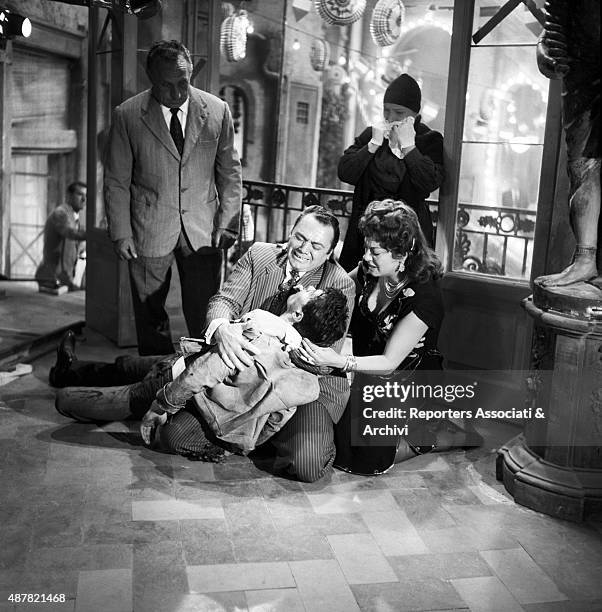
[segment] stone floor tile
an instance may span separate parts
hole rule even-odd
[[[469,607],[472,612],[522,612],[523,608],[499,579],[494,576],[483,577],[452,579],[451,582],[463,600]]]
[[[139,544],[134,545],[133,590],[136,601],[145,594],[149,596],[153,594],[170,593],[175,594],[188,592],[188,587],[184,554],[181,543],[177,540],[153,543]]]
[[[261,479],[253,483],[255,490],[259,490],[264,498],[265,499],[279,499],[283,498],[287,499],[294,496],[298,496],[304,493],[304,483],[296,481],[279,478],[271,478],[267,479]]]
[[[296,516],[302,518],[315,514],[314,510],[307,495],[303,492],[299,493],[291,493],[286,496],[265,499],[264,503],[271,516],[275,518]]]
[[[45,612],[75,612],[75,599],[69,599],[64,602],[41,603],[34,603],[18,604],[14,607],[15,612],[40,612],[40,608]],[[4,609],[0,606],[0,611]]]
[[[193,565],[230,563],[235,562],[233,544],[225,521],[217,519],[206,519],[202,520],[185,520],[180,522],[180,538],[184,552],[186,565]]]
[[[7,523],[0,525],[0,540],[1,544],[0,551],[0,569],[16,569],[24,566],[28,552],[32,545],[33,527],[31,524],[22,524],[18,522],[13,524]],[[3,511],[3,521],[5,515]]]
[[[414,580],[418,581],[426,579],[434,578],[446,581],[453,578],[466,578],[493,575],[492,570],[476,551],[466,552],[408,555],[388,557],[388,561],[398,576],[401,583]]]
[[[523,604],[522,606],[525,612],[602,612],[602,599],[596,600],[566,601],[556,602],[552,602],[529,604]]]
[[[268,562],[264,563],[244,563],[188,566],[186,570],[188,578],[189,592],[208,593],[238,590],[247,590],[287,588],[295,587],[295,581],[288,564],[281,562]]]
[[[315,559],[329,559],[333,557],[333,552],[325,537],[321,535],[310,535],[299,533],[294,530],[281,531],[260,529],[244,535],[240,534],[232,538],[232,543],[236,562],[287,561]]]
[[[175,497],[174,488],[174,481],[173,474],[170,467],[168,472],[146,467],[132,467],[132,479],[130,487],[130,491],[133,498],[137,500],[157,500],[172,499]]]
[[[419,473],[395,471],[394,472],[385,474],[379,477],[389,489],[405,489],[424,488],[426,485],[423,474]]]
[[[327,537],[346,579],[349,584],[392,582],[397,581],[397,576],[374,539],[370,534],[348,534],[344,535],[332,535]]]
[[[269,477],[270,474],[260,469],[252,462],[248,459],[245,458],[245,460],[241,462],[233,462],[228,460],[223,463],[214,464],[215,479],[220,480],[260,479]]]
[[[390,492],[386,490],[375,490],[373,491],[359,491],[336,493],[307,493],[308,497],[316,513],[321,514],[346,513],[351,513],[363,511],[380,510],[395,510],[399,508]]]
[[[451,584],[435,579],[423,579],[402,583],[368,584],[352,585],[351,588],[362,612],[415,612],[424,610],[432,611],[438,609],[456,610],[465,608],[465,604]]]
[[[442,505],[441,502],[433,492],[427,489],[408,489],[402,490],[390,491],[398,505],[406,514],[411,523],[419,530],[426,529],[439,529],[457,526],[456,522],[453,518]]]
[[[246,612],[248,610],[244,591],[233,592],[213,593],[204,594],[194,593],[153,593],[149,595],[143,594],[134,600],[134,612]]]
[[[385,556],[398,555],[411,555],[427,553],[428,549],[414,526],[402,510],[382,511],[360,513],[372,536]]]
[[[224,518],[224,512],[220,500],[205,499],[201,502],[186,500],[170,500],[132,501],[132,520],[138,521],[176,520],[193,519],[219,519]]]
[[[317,514],[313,513],[305,515],[282,516],[273,517],[273,522],[276,529],[295,529],[299,534],[316,535],[314,534],[330,535],[350,533],[367,533],[368,529],[365,523],[361,518],[360,513],[338,514]]]
[[[208,496],[214,498],[218,498],[224,501],[228,501],[239,500],[243,498],[258,498],[260,495],[260,489],[258,485],[263,480],[247,481],[232,480],[228,481],[208,481],[198,482],[194,480],[179,480],[174,483],[175,495],[177,499],[184,499],[201,500]]]
[[[249,612],[305,612],[305,608],[298,590],[294,588],[285,588],[283,589],[270,589],[250,591],[245,592]]]
[[[359,612],[359,607],[338,563],[334,560],[322,560],[320,561],[297,561],[289,563],[298,590],[307,612]]]
[[[101,570],[82,571],[79,575],[75,612],[125,612],[132,609],[132,569],[107,569]]]
[[[395,464],[391,470],[387,472],[387,476],[396,476],[400,473],[405,472],[421,472],[450,471],[450,466],[447,462],[444,455],[436,453],[429,454],[421,455],[400,463]]]
[[[222,501],[223,505],[224,515],[230,531],[231,536],[234,538],[239,536],[244,537],[254,531],[271,532],[274,530],[274,525],[270,514],[263,498],[244,498],[236,500],[226,500]]]
[[[508,504],[513,504],[513,501],[506,492],[502,493],[497,489],[485,483],[480,483],[477,485],[471,485],[468,487],[478,500],[481,503],[485,505]]]
[[[84,527],[84,544],[125,543],[137,544],[177,540],[179,536],[179,522],[174,520],[156,521],[136,521],[119,519],[87,523]]]
[[[520,604],[549,602],[567,600],[566,596],[560,592],[554,583],[522,548],[507,550],[497,550],[481,551],[481,555]]]
[[[173,466],[173,476],[176,482],[181,481],[195,483],[208,482],[212,482],[216,481],[214,466],[215,464],[206,462],[196,461],[189,461],[187,466]]]
[[[131,568],[133,564],[133,550],[131,545],[125,544],[119,544],[113,545],[101,544],[76,547],[66,547],[38,548],[29,552],[26,567],[27,571],[35,571],[44,572],[48,570],[64,571],[75,570],[81,571],[86,570]]]
[[[444,553],[481,550],[514,548],[519,544],[504,530],[493,528],[488,531],[472,529],[465,527],[452,527],[444,529],[421,530],[420,534],[430,552]]]
[[[38,507],[37,516],[33,526],[33,547],[58,546],[77,546],[82,543],[83,535],[83,521],[81,505],[61,504],[57,502]]]

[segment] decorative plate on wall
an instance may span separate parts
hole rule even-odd
[[[316,71],[323,71],[327,65],[330,53],[329,45],[326,41],[319,39],[314,39],[309,54],[311,66]]]
[[[396,42],[400,35],[405,16],[405,6],[401,0],[379,0],[374,8],[370,23],[370,32],[374,42],[379,46],[387,46]]]
[[[250,24],[245,10],[240,10],[223,20],[221,27],[220,44],[220,51],[227,61],[232,62],[240,61],[246,57],[247,29]]]
[[[366,6],[366,0],[315,0],[315,4],[317,11],[322,19],[328,23],[334,25],[348,25],[358,20],[362,15]]]

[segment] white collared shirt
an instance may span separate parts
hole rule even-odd
[[[179,107],[177,115],[179,120],[182,127],[182,132],[185,136],[186,128],[186,124],[190,98],[188,97],[184,103]],[[160,104],[161,109],[167,126],[169,131],[172,116],[171,109],[168,107]]]

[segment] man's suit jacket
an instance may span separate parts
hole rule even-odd
[[[43,260],[36,272],[35,277],[38,282],[52,284],[58,280],[60,283],[70,285],[73,281],[75,265],[80,253],[81,243],[85,238],[85,230],[80,228],[79,222],[75,216],[75,212],[69,204],[63,204],[56,207],[49,216],[45,224],[44,231]]]
[[[181,159],[172,139],[159,104],[148,90],[128,99],[114,110],[105,164],[104,191],[109,233],[112,240],[133,237],[138,254],[149,257],[164,256],[176,248],[182,225],[194,250],[208,246],[217,246],[212,239],[217,229],[227,229],[234,236],[238,235],[242,190],[241,166],[239,157],[233,143],[234,130],[229,106],[215,96],[191,87],[183,153]]]
[[[280,339],[259,332],[252,340],[253,344],[262,351],[253,357],[253,364],[239,371],[228,368],[217,352],[213,351],[201,355],[186,368],[185,373],[171,383],[169,394],[180,403],[192,396],[206,423],[217,438],[233,445],[236,450],[246,453],[264,442],[283,427],[294,414],[297,406],[316,400],[319,396],[319,385],[317,376],[294,366]]]
[[[255,243],[237,263],[219,293],[210,300],[207,315],[207,324],[217,318],[235,319],[255,308],[270,310],[272,300],[285,277],[287,256],[285,246],[266,243]],[[328,261],[324,265],[302,276],[299,281],[304,286],[312,285],[318,288],[334,287],[342,290],[347,299],[350,317],[353,309],[355,290],[354,282],[338,264]],[[324,406],[335,423],[340,419],[346,405],[349,393],[349,385],[345,376],[326,375],[319,378],[320,396],[316,401]],[[335,350],[340,351],[344,343],[344,338],[334,345]]]

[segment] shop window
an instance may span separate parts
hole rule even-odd
[[[302,124],[309,124],[309,104],[305,102],[298,101],[296,108],[296,122]]]
[[[538,72],[535,56],[535,47],[541,27],[526,7],[518,7],[478,44],[472,46],[471,52],[461,155],[456,238],[454,252],[453,269],[528,280],[530,275],[547,106],[548,80]],[[474,32],[478,30],[490,17],[484,0],[475,2]]]
[[[245,95],[242,89],[238,87],[228,85],[221,88],[219,94],[222,99],[228,103],[232,114],[235,135],[234,136],[234,144],[239,154],[242,162],[245,156],[246,130],[246,122],[247,108]]]

